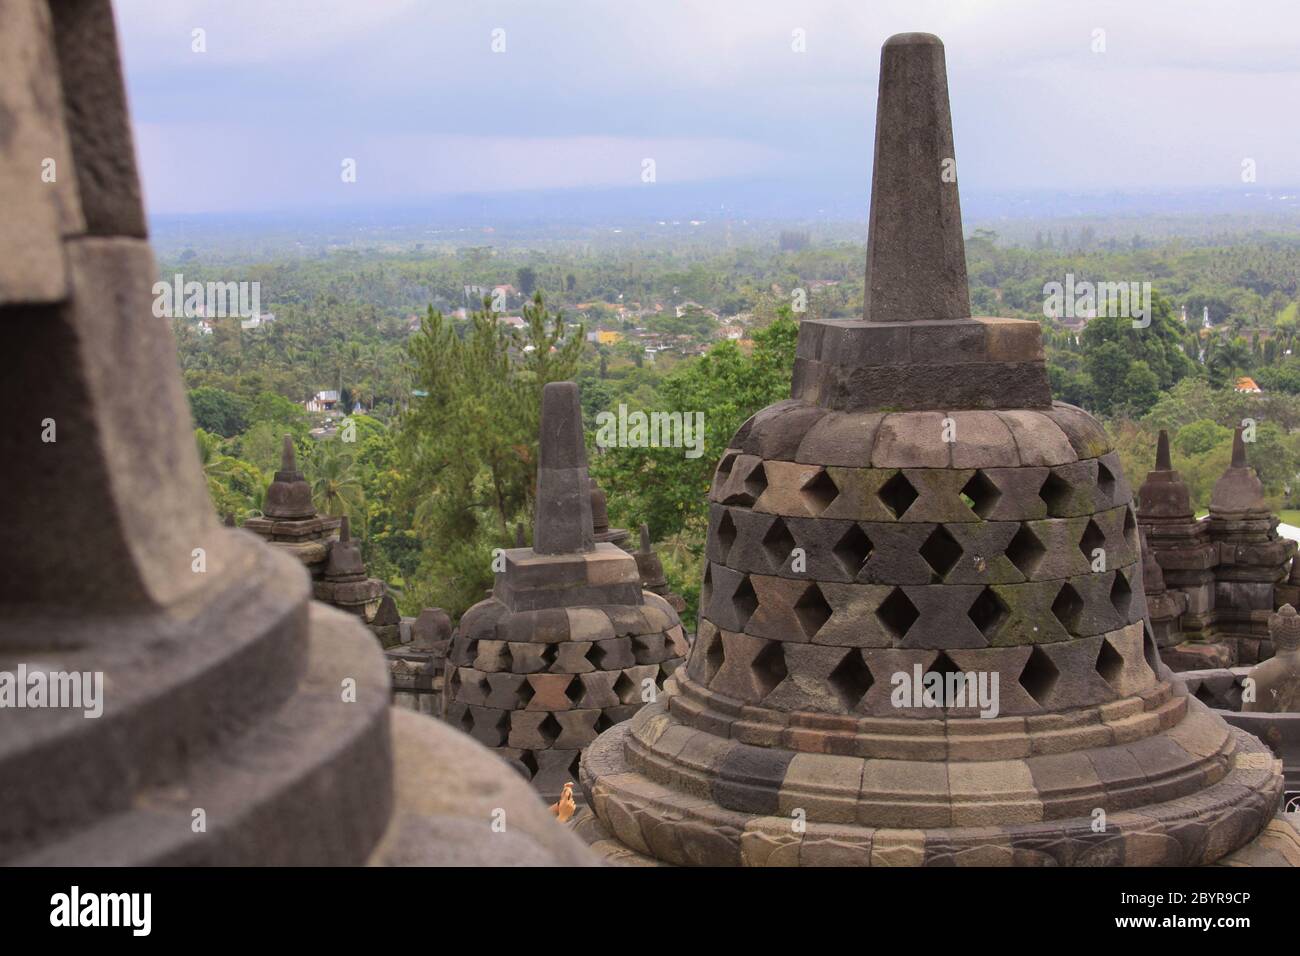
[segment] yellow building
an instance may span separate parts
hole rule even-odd
[[[598,330],[596,334],[598,343],[604,345],[612,345],[622,341],[624,337],[622,333],[616,331]]]

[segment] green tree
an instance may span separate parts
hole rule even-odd
[[[408,610],[434,603],[457,615],[479,598],[492,581],[491,549],[509,545],[515,520],[531,523],[536,476],[541,390],[547,382],[573,379],[584,342],[583,329],[568,329],[561,314],[548,311],[539,293],[524,309],[525,328],[517,330],[498,322],[487,306],[471,315],[464,337],[431,306],[419,332],[408,344],[416,388],[422,392],[402,421],[397,447],[407,480],[407,497],[421,540],[426,543],[417,580],[407,593]]]
[[[1132,414],[1139,415],[1145,414],[1158,400],[1160,396],[1159,378],[1142,359],[1131,363],[1125,375],[1122,391],[1124,403]]]
[[[332,516],[347,515],[360,535],[365,533],[366,510],[364,492],[360,478],[354,471],[354,458],[342,443],[336,440],[317,442],[311,453],[308,472],[312,487],[313,501],[320,512]]]
[[[247,404],[238,397],[220,388],[212,387],[200,387],[189,392],[188,397],[196,427],[224,438],[230,438],[242,432],[247,426]]]
[[[1157,377],[1161,389],[1168,389],[1193,371],[1193,366],[1183,347],[1188,332],[1175,317],[1167,300],[1153,291],[1151,299],[1150,323],[1144,327],[1135,327],[1133,318],[1121,316],[1099,316],[1088,323],[1081,336],[1085,353],[1092,353],[1107,344],[1114,344],[1131,361],[1143,360]],[[1110,383],[1099,382],[1095,373],[1093,378],[1099,394],[1108,387],[1118,387],[1124,376]],[[1108,397],[1112,403],[1116,400],[1119,393],[1113,390]]]
[[[1118,405],[1124,403],[1126,396],[1126,382],[1132,362],[1129,354],[1120,343],[1112,341],[1105,341],[1096,347],[1086,356],[1085,363],[1088,375],[1092,383],[1091,406],[1098,414],[1107,415]]]

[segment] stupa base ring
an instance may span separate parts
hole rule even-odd
[[[1277,814],[1282,787],[1272,754],[1255,738],[1234,728],[1235,750],[1232,765],[1219,781],[1190,796],[1106,815],[1000,825],[903,829],[800,820],[794,815],[759,815],[726,809],[709,797],[690,794],[650,780],[628,764],[625,747],[636,721],[622,724],[601,736],[583,756],[580,780],[594,815],[580,822],[579,834],[613,862],[716,866],[1187,866],[1213,863],[1253,841]]]

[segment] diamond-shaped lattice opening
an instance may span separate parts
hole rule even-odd
[[[1079,547],[1086,560],[1091,564],[1094,560],[1094,551],[1098,549],[1104,549],[1105,537],[1102,531],[1093,520],[1089,519],[1079,543]]]
[[[805,503],[813,515],[820,515],[832,504],[839,494],[839,489],[825,469],[821,469],[801,487],[800,493]]]
[[[526,771],[528,779],[535,777],[539,769],[535,754],[530,750],[524,750],[520,756],[519,761],[523,766]]]
[[[919,612],[901,588],[895,588],[877,609],[876,615],[896,639],[902,639],[919,616]]]
[[[447,684],[446,691],[450,699],[454,700],[457,696],[461,686],[461,680],[459,672],[459,667],[447,667],[450,674]]]
[[[594,724],[594,729],[597,734],[602,733],[614,725],[615,721],[602,711],[598,716]]]
[[[744,481],[744,488],[755,502],[761,497],[767,487],[767,478],[763,464],[760,462],[754,466]]]
[[[732,452],[725,455],[721,460],[717,469],[717,481],[720,487],[730,476],[738,453]]]
[[[553,669],[558,653],[558,644],[551,643],[544,646],[541,656],[541,660],[545,666],[546,671]]]
[[[723,665],[725,658],[725,646],[721,634],[715,631],[707,645],[704,658],[705,668],[704,684],[708,684]]]
[[[575,675],[570,681],[566,688],[565,693],[570,702],[576,707],[581,701],[585,692],[585,686],[580,676]]]
[[[1102,639],[1095,665],[1096,672],[1109,684],[1114,685],[1123,673],[1124,663],[1123,657],[1118,653],[1107,639]]]
[[[754,657],[751,668],[760,689],[760,698],[765,697],[788,676],[781,642],[774,641],[769,643]]]
[[[1063,516],[1068,507],[1072,491],[1071,485],[1052,471],[1048,475],[1040,489],[1039,496],[1046,504],[1049,516],[1058,517]]]
[[[1107,466],[1098,460],[1098,469],[1097,480],[1098,486],[1107,500],[1113,500],[1115,491],[1116,482],[1113,474]]]
[[[986,586],[972,604],[967,613],[971,621],[985,637],[990,637],[1007,617],[1009,612],[1007,606],[992,588]]]
[[[1202,681],[1198,685],[1194,695],[1201,702],[1213,707],[1218,706],[1221,702],[1217,700],[1215,695],[1206,682]]]
[[[833,549],[833,554],[847,574],[855,578],[865,565],[873,550],[873,545],[859,525],[855,523],[844,533]]]
[[[1001,496],[1000,489],[981,471],[976,471],[961,490],[961,498],[978,517],[985,518],[994,507]]]
[[[846,711],[852,712],[868,691],[874,682],[873,678],[858,649],[851,649],[829,675],[828,681],[832,689],[839,698]]]
[[[939,674],[942,678],[942,686],[946,689],[952,683],[955,687],[956,682],[948,680],[951,676],[965,673],[944,651],[940,651],[935,659],[927,669],[927,673]]]
[[[963,551],[960,545],[946,529],[943,525],[937,525],[920,548],[920,554],[934,571],[935,583],[939,583],[961,558]]]
[[[475,682],[478,689],[478,693],[482,699],[486,699],[491,692],[491,687],[485,675],[480,675]]]
[[[702,580],[699,598],[699,611],[702,615],[707,613],[711,602],[713,588],[711,570],[711,564],[706,562],[705,568]]]
[[[1052,612],[1065,629],[1073,633],[1078,625],[1079,619],[1084,607],[1084,603],[1078,592],[1069,584],[1065,583],[1061,587],[1052,605]]]
[[[602,646],[602,642],[597,641],[593,643],[584,656],[587,661],[591,663],[596,670],[606,670],[609,669],[604,666],[604,662],[608,654],[607,650]],[[706,606],[701,596],[701,612]]]
[[[891,512],[895,518],[901,518],[910,507],[918,496],[917,492],[900,470],[886,482],[880,489],[877,494],[879,498]]]
[[[717,531],[717,539],[719,544],[720,560],[725,563],[737,536],[737,530],[733,519],[730,510],[726,510],[720,520]]]
[[[548,713],[538,727],[539,733],[546,742],[547,747],[551,747],[562,732],[562,728],[553,714]]]
[[[815,583],[808,586],[795,604],[793,610],[806,636],[810,638],[816,634],[832,615],[833,611],[819,587]]]
[[[738,585],[732,597],[732,601],[738,620],[738,629],[743,630],[749,619],[757,608],[758,604],[758,599],[748,576],[745,576]]]
[[[1117,613],[1126,624],[1130,613],[1133,594],[1130,586],[1125,576],[1122,572],[1117,571],[1110,591],[1110,600]]]
[[[1059,671],[1048,655],[1039,646],[1035,645],[1019,677],[1019,682],[1028,694],[1041,706],[1047,706],[1047,701],[1059,678]]]
[[[622,704],[631,704],[639,701],[639,685],[628,676],[626,672],[622,672],[615,682],[612,689]]]
[[[474,722],[473,714],[470,708],[466,706],[459,721],[461,730],[467,734],[472,733]]]
[[[775,568],[783,568],[789,560],[792,551],[796,544],[795,540],[782,518],[778,516],[771,523],[762,539],[762,545],[771,565]]]
[[[1137,535],[1137,523],[1133,509],[1130,507],[1125,509],[1125,516],[1123,530],[1123,534],[1131,549],[1136,551],[1139,546]]]
[[[1005,552],[1008,558],[1026,578],[1032,577],[1047,550],[1028,524],[1022,524],[1016,534],[1008,544]]]
[[[582,752],[578,751],[571,761],[568,769],[571,780],[578,781],[580,774],[580,767]]]
[[[516,709],[524,709],[534,696],[535,691],[530,681],[524,679],[515,691],[515,695],[517,703]]]

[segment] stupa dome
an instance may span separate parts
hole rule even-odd
[[[1283,784],[1270,755],[1257,740],[1228,726],[1172,679],[1149,631],[1132,491],[1100,425],[1079,408],[1051,401],[1037,321],[970,318],[946,78],[942,43],[927,34],[891,37],[882,51],[864,319],[801,322],[791,398],[758,412],[735,434],[714,475],[698,637],[671,695],[597,738],[583,757],[581,780],[600,828],[631,851],[673,863],[721,865],[940,864],[1193,864],[1213,861],[1251,839],[1273,815]]]

